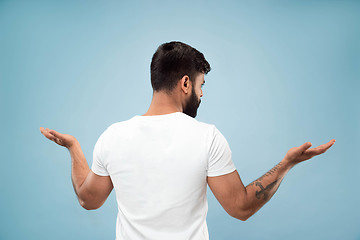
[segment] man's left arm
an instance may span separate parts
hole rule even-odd
[[[49,139],[62,146],[67,148],[69,150],[71,157],[71,169],[72,181],[74,189],[79,201],[80,205],[84,208],[88,210],[96,209],[102,206],[113,189],[113,185],[110,176],[100,176],[92,172],[89,167],[86,160],[79,143],[76,138],[72,136],[67,134],[63,134],[59,133],[54,130],[45,129],[41,127],[40,130],[43,135]]]

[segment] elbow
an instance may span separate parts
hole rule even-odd
[[[83,200],[79,200],[80,205],[85,209],[88,210],[95,210],[99,208],[88,204],[84,201]]]
[[[238,218],[238,219],[242,221],[246,221],[251,215],[244,215]]]
[[[247,213],[240,215],[238,218],[239,220],[244,221],[248,220],[252,215],[251,213]]]
[[[86,206],[82,205],[82,207],[86,210],[96,210],[97,208]]]
[[[80,205],[86,210],[94,210],[98,209],[98,207],[94,207],[86,205]]]
[[[231,216],[239,220],[244,221],[248,220],[253,214],[254,213],[250,210],[241,210],[239,211],[235,214]]]
[[[235,218],[242,221],[246,221],[256,212],[252,204],[249,204],[246,198],[247,197],[243,198],[235,204],[236,214]]]
[[[100,207],[97,201],[94,201],[97,199],[94,199],[91,195],[87,195],[81,194],[83,195],[77,194],[79,203],[83,209],[84,208],[86,210],[95,210],[99,208]]]

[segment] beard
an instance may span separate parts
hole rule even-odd
[[[201,102],[201,100],[198,100],[198,99],[194,90],[194,88],[192,88],[192,90],[190,98],[185,107],[183,111],[183,113],[184,113],[194,118],[195,118],[197,114],[197,110]]]

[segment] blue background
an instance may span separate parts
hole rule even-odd
[[[114,239],[117,210],[114,191],[100,210],[86,211],[79,205],[71,183],[71,163],[68,151],[45,138],[39,131],[40,125],[75,136],[79,140],[90,167],[92,162],[92,151],[98,137],[111,124],[146,112],[151,100],[150,67],[151,57],[160,44],[174,40],[182,41],[203,52],[213,69],[205,78],[204,94],[198,113],[198,120],[216,125],[228,141],[233,153],[233,160],[245,185],[259,177],[279,162],[289,149],[310,141],[314,147],[336,138],[336,144],[326,152],[296,166],[288,173],[274,197],[258,212],[245,222],[229,217],[208,188],[209,210],[207,220],[211,239],[360,239],[359,143],[360,17],[360,1],[222,1],[134,1],[130,3],[118,1],[4,1],[0,2],[0,23],[1,133],[1,190],[0,239]]]

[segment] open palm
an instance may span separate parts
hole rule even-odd
[[[59,133],[56,131],[51,129],[40,127],[40,130],[43,135],[50,140],[54,141],[56,143],[61,146],[68,148],[72,146],[73,146],[73,144],[77,142],[77,140],[74,136],[67,134],[63,134]]]
[[[327,151],[334,144],[336,140],[332,138],[328,143],[320,145],[317,147],[309,149],[312,145],[310,142],[305,143],[302,145],[298,147],[291,148],[287,153],[285,157],[289,162],[294,163],[296,164],[309,159],[315,156],[323,153]]]

